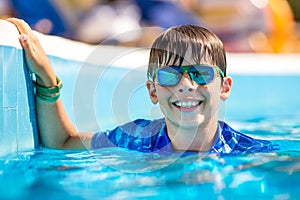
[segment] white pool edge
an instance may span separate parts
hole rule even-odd
[[[102,45],[91,45],[71,40],[56,36],[51,36],[42,34],[35,32],[45,50],[48,56],[49,55],[81,62],[85,62],[93,64],[112,65],[116,67],[135,68],[142,66],[146,68],[148,62],[149,52],[149,48],[122,47]],[[227,53],[227,58],[228,66],[227,72],[229,75],[234,74],[261,75],[300,75],[300,54],[283,54],[251,53]],[[18,32],[14,25],[3,20],[0,20],[0,45],[11,46],[21,49],[18,39]],[[263,68],[261,68],[261,63],[264,63]]]

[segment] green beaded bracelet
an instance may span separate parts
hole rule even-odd
[[[59,99],[60,95],[60,93],[55,94],[57,95],[51,96],[47,96],[42,94],[38,92],[36,93],[36,97],[37,97],[42,100],[46,102],[54,102]]]
[[[56,76],[57,84],[56,86],[49,87],[45,87],[40,85],[35,82],[34,85],[35,83],[36,92],[36,96],[40,99],[47,102],[55,102],[58,98],[59,100],[60,95],[60,91],[63,85],[62,84],[61,80],[57,77]]]
[[[40,85],[35,82],[35,86],[37,91],[38,91],[42,94],[50,94],[50,95],[54,94],[59,93],[62,87],[62,83],[60,79],[57,77],[56,76],[57,84],[56,86],[49,87],[45,87]]]

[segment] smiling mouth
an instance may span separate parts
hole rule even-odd
[[[191,108],[199,106],[202,102],[202,101],[195,100],[191,100],[189,101],[176,101],[171,104],[175,105],[177,107],[185,109]]]

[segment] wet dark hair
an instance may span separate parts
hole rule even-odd
[[[150,52],[150,56],[148,66],[148,77],[152,77],[153,69],[172,65],[181,66],[184,61],[190,64],[208,64],[207,62],[213,65],[217,65],[223,72],[226,77],[226,53],[222,41],[213,33],[205,28],[199,26],[193,25],[182,25],[180,26],[173,27],[167,30],[158,37],[154,42],[151,48]],[[187,57],[186,53],[189,49],[190,56]],[[202,62],[206,61],[206,63]]]

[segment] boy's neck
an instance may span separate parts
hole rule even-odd
[[[179,127],[172,124],[171,122],[167,121],[166,122],[167,127],[168,135],[171,141],[174,150],[179,151],[194,151],[205,152],[209,151],[213,144],[215,140],[218,124],[218,120],[211,120],[211,121],[204,125],[203,126],[199,126],[197,130],[193,129]]]

